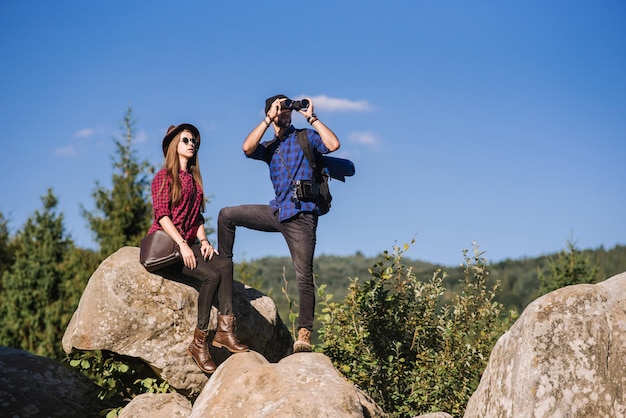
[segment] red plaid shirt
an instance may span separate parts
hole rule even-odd
[[[179,174],[182,190],[180,203],[172,209],[170,199],[170,189],[171,181],[165,169],[161,169],[156,175],[152,183],[153,208],[154,214],[154,221],[149,231],[151,233],[161,228],[159,221],[163,216],[168,216],[172,221],[183,238],[190,243],[194,242],[197,236],[197,231],[199,226],[204,224],[204,218],[200,212],[203,201],[203,191],[195,182],[192,175],[186,171],[180,170]]]

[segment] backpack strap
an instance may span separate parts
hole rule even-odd
[[[297,138],[300,145],[308,161],[314,172],[316,171],[316,162],[313,155],[308,137],[305,129],[298,129],[297,132]]]
[[[310,142],[307,135],[306,129],[298,129],[297,132],[297,138],[300,145],[312,169],[314,175],[314,179],[317,183],[321,183],[323,175],[322,171],[322,167],[317,168],[317,163],[318,159],[313,156],[319,155],[319,152],[313,152]]]

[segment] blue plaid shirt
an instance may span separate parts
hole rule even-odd
[[[294,195],[295,180],[313,180],[313,171],[298,141],[295,128],[291,125],[282,141],[275,137],[270,141],[261,142],[249,158],[265,161],[269,166],[271,179],[275,193],[275,198],[270,202],[270,206],[279,212],[278,217],[280,222],[288,220],[302,212],[310,212],[319,214],[319,208],[315,202],[306,202],[297,200]],[[330,152],[322,141],[316,130],[306,129],[309,141],[313,150],[317,149],[322,155]]]

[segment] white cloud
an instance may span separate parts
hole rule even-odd
[[[73,145],[71,145],[64,147],[55,149],[54,154],[60,156],[72,156],[76,155],[76,151]]]
[[[88,138],[92,136],[95,132],[95,130],[91,128],[86,128],[76,132],[74,135],[75,138]]]
[[[66,146],[54,149],[54,154],[61,157],[71,157],[79,155],[79,149],[82,148],[81,144],[81,140],[88,139],[92,137],[96,132],[96,130],[92,128],[86,128],[78,130],[74,133],[70,142],[73,142]]]
[[[359,112],[372,110],[372,106],[366,100],[354,101],[347,99],[334,98],[323,95],[310,97],[313,101],[315,109],[321,109],[327,111],[354,111]]]
[[[348,135],[348,139],[350,142],[363,145],[374,146],[378,145],[380,143],[380,139],[374,133],[366,131],[361,132],[352,132]]]

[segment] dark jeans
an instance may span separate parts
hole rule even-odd
[[[236,227],[241,226],[255,230],[269,232],[280,232],[284,237],[290,251],[298,285],[299,295],[299,328],[313,329],[313,322],[315,302],[315,295],[313,271],[313,261],[316,242],[317,215],[310,213],[302,213],[291,219],[281,223],[274,211],[269,205],[242,205],[221,209],[218,218],[218,239],[220,255],[232,259]]]
[[[182,262],[165,268],[158,272],[166,277],[170,274],[177,273],[198,280],[200,285],[198,291],[198,305],[197,328],[207,332],[210,317],[211,309],[216,293],[218,302],[217,306],[221,315],[231,315],[233,312],[232,295],[233,290],[233,264],[231,259],[220,255],[214,254],[210,260],[205,261],[202,256],[200,250],[200,245],[194,243],[191,247],[196,257],[197,263],[196,268],[192,270],[186,267]]]

